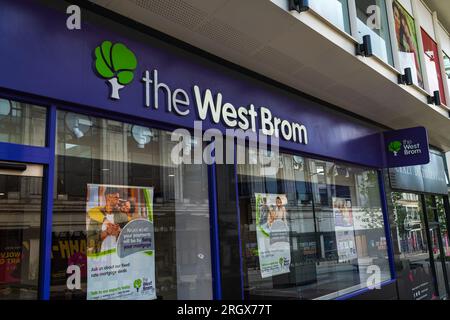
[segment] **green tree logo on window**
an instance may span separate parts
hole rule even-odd
[[[95,70],[100,77],[107,79],[111,86],[111,93],[110,98],[117,100],[120,100],[119,91],[132,82],[134,77],[134,72],[137,66],[137,60],[135,54],[122,43],[113,43],[109,41],[104,41],[101,45],[95,48]]]
[[[401,150],[402,144],[400,141],[392,141],[389,145],[388,147],[390,152],[391,152],[395,155],[393,156],[397,156],[399,151]]]
[[[134,287],[137,291],[138,293],[139,291],[139,290],[142,285],[142,280],[140,279],[136,279],[134,282],[133,287],[134,285]]]

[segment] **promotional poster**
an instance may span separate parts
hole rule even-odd
[[[416,34],[414,18],[395,0],[393,3],[393,9],[397,42],[398,46],[401,69],[410,68],[412,73],[413,81],[417,86],[423,87],[423,80],[418,49],[417,34]]]
[[[286,208],[287,200],[286,195],[278,194],[267,194],[255,193],[256,203],[256,225],[260,270],[262,278],[265,278],[290,272],[290,263],[291,259],[288,217],[288,213]]]
[[[336,243],[337,247],[337,251],[339,258],[339,262],[345,262],[357,258],[356,241],[355,242],[354,225],[352,208],[352,204],[350,199],[335,197],[332,198],[333,206],[333,213],[335,225]]]
[[[155,258],[153,212],[153,188],[147,188],[123,186],[88,184],[87,189],[87,198],[86,211],[88,244],[87,251],[87,300],[148,300],[156,298],[155,275]]]

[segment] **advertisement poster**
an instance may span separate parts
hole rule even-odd
[[[397,1],[393,1],[393,9],[395,24],[395,28],[398,47],[400,60],[401,70],[410,67],[416,77],[413,77],[413,81],[417,86],[423,87],[423,83],[418,48],[417,35],[415,29],[415,23],[413,18]]]
[[[87,190],[86,216],[88,241],[87,248],[87,300],[148,300],[156,298],[155,275],[155,259],[153,213],[153,188],[106,185],[88,184]]]
[[[286,195],[280,194],[267,194],[255,193],[256,203],[256,228],[260,269],[262,278],[265,278],[286,273],[289,273],[291,257],[288,218],[288,213],[286,209],[287,199]]]
[[[334,197],[332,198],[333,212],[335,225],[336,241],[338,257],[339,257],[339,262],[345,262],[357,258],[356,241],[355,242],[354,225],[351,199]]]

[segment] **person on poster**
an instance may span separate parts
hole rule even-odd
[[[89,225],[89,244],[92,251],[99,252],[114,248],[122,226],[128,222],[128,215],[120,211],[120,189],[112,187],[107,187],[104,192],[105,205],[92,208],[88,210],[88,214],[90,222]]]
[[[139,218],[139,216],[136,211],[136,206],[134,201],[130,199],[126,199],[128,200],[121,200],[120,203],[119,208],[120,206],[120,211],[128,216],[128,221],[130,221],[134,219]]]
[[[277,196],[276,199],[276,204],[273,210],[272,218],[271,221],[271,225],[276,219],[283,221],[287,226],[287,218],[286,209],[284,205],[283,204],[281,197]]]

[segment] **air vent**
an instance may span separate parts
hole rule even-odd
[[[203,35],[225,46],[229,47],[242,53],[249,54],[257,50],[261,47],[261,43],[253,39],[232,27],[216,19],[212,19],[214,20],[209,21],[198,28],[198,32]]]
[[[166,0],[162,1],[148,0],[127,0],[130,2],[144,9],[148,10],[173,22],[183,26],[189,29],[193,30],[208,16],[203,11],[181,0]]]

